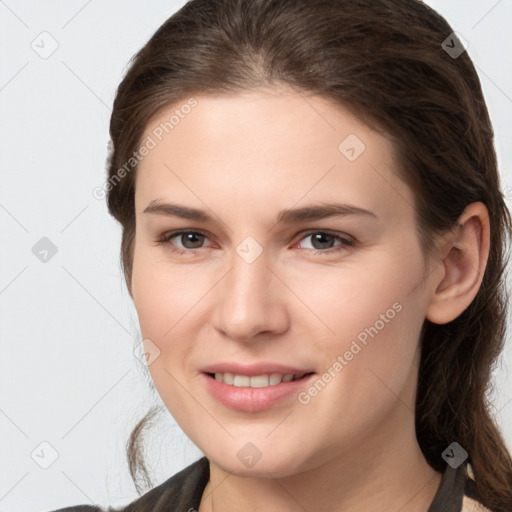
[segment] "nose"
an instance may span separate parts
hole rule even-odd
[[[252,342],[285,332],[289,326],[289,318],[286,303],[286,288],[270,268],[264,251],[255,261],[247,262],[235,252],[233,255],[231,268],[218,287],[215,310],[213,317],[215,328],[225,336],[234,340]]]

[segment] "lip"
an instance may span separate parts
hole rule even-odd
[[[270,408],[291,395],[297,395],[301,389],[308,385],[311,380],[317,374],[311,373],[298,380],[286,382],[262,388],[242,387],[237,387],[223,383],[207,374],[216,372],[208,372],[200,374],[205,386],[208,391],[215,399],[226,407],[235,410],[243,412],[259,412]],[[307,373],[302,371],[290,371],[276,370],[268,371],[267,366],[265,371],[251,369],[251,373],[247,373],[247,367],[242,371],[238,366],[236,371],[228,370],[218,372],[223,373],[227,371],[244,375],[258,375],[268,373]],[[233,368],[233,364],[228,367]]]
[[[204,373],[232,373],[238,375],[254,376],[273,373],[290,374],[304,374],[313,372],[312,369],[294,367],[271,363],[269,362],[263,362],[246,365],[242,365],[231,362],[220,362],[205,367],[200,370]]]

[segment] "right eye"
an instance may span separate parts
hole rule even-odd
[[[207,237],[201,232],[189,230],[182,230],[180,231],[174,231],[163,234],[157,241],[159,243],[165,246],[172,251],[179,253],[197,252],[193,250],[204,248],[202,244]],[[176,239],[181,246],[176,247],[176,243],[171,240]]]

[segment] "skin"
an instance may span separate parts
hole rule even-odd
[[[195,95],[198,103],[140,162],[136,183],[136,232],[131,290],[142,333],[160,353],[148,367],[157,390],[175,420],[209,460],[211,480],[204,491],[199,511],[382,511],[427,511],[443,476],[428,465],[415,439],[414,406],[419,358],[419,336],[424,319],[443,324],[457,317],[472,301],[480,285],[489,251],[488,212],[482,203],[469,204],[460,217],[461,229],[438,239],[440,253],[427,269],[415,230],[413,192],[392,172],[396,167],[391,143],[344,109],[319,96],[299,94],[281,87],[228,96]],[[254,413],[229,410],[209,394],[200,377],[200,368],[217,361],[235,361],[242,364],[264,360],[312,369],[321,376],[366,328],[372,326],[397,302],[402,308],[307,405],[292,396],[266,410]],[[350,215],[287,224],[275,222],[279,210],[330,202],[346,203],[369,210],[378,217]],[[152,201],[170,202],[205,210],[215,217],[214,224],[143,212]],[[350,162],[337,147],[350,134],[355,134],[367,146],[356,160]],[[253,237],[264,252],[250,264],[235,251],[248,235]],[[245,467],[236,454],[248,442],[255,444],[262,456],[252,467]],[[321,246],[310,233],[327,230],[355,240],[354,246],[344,246],[334,237],[327,237]],[[165,234],[180,229],[199,230],[206,238],[175,237],[163,244],[156,241]],[[180,105],[176,104],[155,116],[146,128],[145,138]],[[171,249],[189,250],[181,255]]]

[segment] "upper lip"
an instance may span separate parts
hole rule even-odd
[[[237,375],[255,376],[260,375],[276,373],[283,374],[303,374],[312,373],[311,369],[295,367],[267,362],[254,363],[246,365],[236,364],[232,362],[220,362],[205,366],[200,370],[205,373],[231,373]]]

